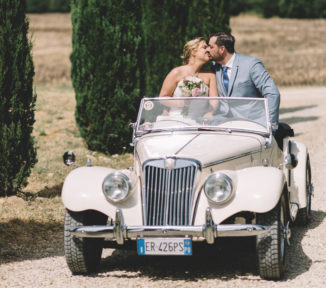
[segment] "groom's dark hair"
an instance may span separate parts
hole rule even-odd
[[[217,37],[217,38],[215,43],[219,46],[225,46],[225,47],[229,53],[234,53],[235,51],[234,47],[235,45],[235,40],[234,36],[225,32],[215,32],[217,33],[212,33],[209,37],[209,38],[213,37]]]

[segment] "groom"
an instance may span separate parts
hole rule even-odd
[[[256,58],[236,53],[234,49],[235,39],[232,35],[224,32],[218,32],[211,35],[210,36],[209,44],[207,48],[213,63],[213,70],[216,74],[217,85],[219,96],[224,97],[262,97],[268,99],[268,103],[270,115],[270,119],[274,132],[278,127],[280,98],[280,94],[274,82],[266,70],[262,62]]]

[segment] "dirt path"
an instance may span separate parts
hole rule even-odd
[[[325,146],[326,140],[326,87],[321,88],[281,89],[282,98],[280,114],[281,121],[288,122],[294,128],[297,139],[307,145],[310,153],[315,194],[312,204],[312,221],[307,228],[293,227],[292,232],[292,237],[288,255],[288,263],[285,280],[277,282],[261,280],[255,270],[255,258],[249,242],[244,244],[237,239],[231,242],[221,241],[220,246],[213,249],[198,249],[199,253],[190,258],[155,257],[151,258],[137,256],[135,251],[117,251],[106,249],[100,273],[89,277],[72,276],[66,265],[60,241],[53,241],[48,249],[35,251],[34,256],[27,259],[22,257],[21,261],[10,262],[0,265],[0,287],[161,287],[290,287],[324,287],[326,282],[326,190],[325,186],[326,158]],[[208,259],[212,259],[216,255],[212,264]]]

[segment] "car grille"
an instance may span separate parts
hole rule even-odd
[[[184,159],[166,158],[168,159],[163,159],[146,162],[143,168],[144,174],[144,211],[145,225],[163,226],[168,225],[174,226],[183,225],[190,225],[194,190],[194,181],[198,167],[197,163],[192,160]]]

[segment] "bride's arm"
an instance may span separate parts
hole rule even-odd
[[[172,97],[175,90],[180,79],[181,72],[179,67],[177,67],[172,70],[169,73],[166,77],[164,81],[160,92],[159,97]],[[183,101],[172,101],[174,102],[168,101],[161,101],[162,104],[169,107],[183,107],[184,103]]]
[[[209,90],[209,96],[212,97],[216,97],[218,96],[218,92],[216,80],[216,75],[214,73],[210,73],[209,77],[210,81]]]
[[[159,94],[159,97],[168,97],[166,96],[172,97],[173,94],[178,82],[177,81],[179,73],[179,71],[178,67],[170,71],[168,75],[166,77],[161,88],[161,90]]]

